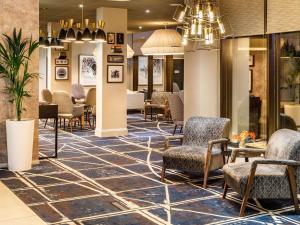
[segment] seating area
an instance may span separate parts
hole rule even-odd
[[[1,198],[0,225],[133,225],[164,224],[168,225],[229,224],[300,224],[300,41],[300,0],[255,0],[251,1],[219,0],[82,0],[74,1],[40,0],[0,0],[0,144],[0,188]]]

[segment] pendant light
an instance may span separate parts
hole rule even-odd
[[[106,35],[103,29],[104,29],[105,23],[104,21],[100,20],[98,22],[98,29],[96,34],[96,38],[97,42],[102,42],[102,43],[106,42]]]
[[[66,35],[66,40],[71,41],[75,41],[76,39],[75,30],[74,32],[73,25],[73,21],[74,21],[73,19],[69,19],[68,27],[69,25]]]
[[[154,31],[141,48],[143,55],[180,55],[184,54],[184,49],[182,45],[181,36],[176,30],[172,29],[160,29],[155,31]]]
[[[88,27],[89,23],[89,19],[85,19],[84,22],[85,20],[85,28],[83,34],[82,40],[86,41],[90,41],[92,40],[92,36],[90,31]]]
[[[82,24],[78,23],[76,25],[78,31],[77,32],[76,40],[73,42],[79,44],[85,43],[84,42],[82,39],[81,25]]]
[[[65,29],[65,21],[64,20],[60,20],[60,23],[61,29],[59,33],[58,38],[60,41],[64,41],[66,38],[66,33],[67,33]]]
[[[88,42],[92,43],[96,43],[97,42],[96,39],[96,30],[95,32],[96,28],[96,24],[94,23],[92,23],[92,29],[93,31],[91,33],[91,40]]]
[[[46,45],[45,40],[44,33],[41,29],[40,31],[39,43],[39,47],[45,47]]]

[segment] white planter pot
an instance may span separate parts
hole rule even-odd
[[[34,137],[34,120],[24,120],[20,121],[12,120],[6,120],[7,145],[8,159],[8,169],[11,171],[23,171],[31,169],[32,165],[33,139]]]

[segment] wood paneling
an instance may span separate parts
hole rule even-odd
[[[133,59],[133,91],[138,91],[138,67],[139,65],[138,56],[134,56]]]
[[[169,92],[173,92],[173,83],[174,71],[174,67],[173,63],[174,65],[173,57],[172,55],[168,55],[167,57],[166,55],[166,72],[165,87],[165,91]]]
[[[148,99],[151,99],[152,94],[153,90],[153,56],[148,56]]]

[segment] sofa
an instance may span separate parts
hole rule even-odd
[[[140,110],[144,108],[144,93],[134,92],[136,91],[127,90],[127,110]]]

